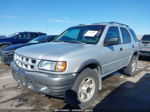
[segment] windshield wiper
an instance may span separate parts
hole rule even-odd
[[[53,42],[65,42],[65,41],[53,40],[55,41],[50,41]]]
[[[64,41],[62,42],[74,43],[86,44],[86,43],[79,41]]]
[[[55,40],[51,42],[64,42],[71,43],[75,43],[86,44],[86,43],[79,41],[61,41]]]
[[[61,42],[57,40],[52,40],[54,41],[50,41],[53,42]]]

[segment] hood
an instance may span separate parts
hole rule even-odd
[[[57,60],[59,58],[64,56],[65,54],[65,56],[71,53],[75,52],[84,48],[88,46],[88,44],[71,43],[61,42],[49,42],[51,43],[46,43],[38,44],[30,46],[27,46],[17,49],[15,52],[21,55],[34,58],[39,59],[53,60]]]
[[[16,50],[16,49],[24,46],[26,44],[13,44],[15,45],[11,45],[9,46],[4,48],[5,51]]]
[[[10,45],[10,46],[4,48],[5,51],[15,50],[21,47],[35,44],[36,43],[21,43],[19,44]]]

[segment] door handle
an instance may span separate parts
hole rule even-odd
[[[132,48],[134,48],[134,45],[132,45]]]
[[[123,48],[120,48],[120,51],[123,51]]]

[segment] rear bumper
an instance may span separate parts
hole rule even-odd
[[[71,89],[71,88],[76,77],[76,74],[67,74],[63,75],[49,74],[42,73],[36,72],[28,72],[16,66],[16,65],[13,61],[11,64],[12,70],[12,74],[14,79],[20,84],[26,88],[27,88],[34,91],[35,92],[42,93],[56,97],[60,97],[60,98],[65,96],[65,92],[70,89]]]

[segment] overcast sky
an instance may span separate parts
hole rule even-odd
[[[105,22],[114,21],[124,23],[128,25],[135,30],[136,34],[150,34],[150,0],[0,0],[0,35],[2,34],[6,34],[6,35],[17,32],[22,31],[35,31],[46,32],[49,34],[58,34],[60,33],[67,28],[75,25],[82,24],[88,24],[100,22]]]

